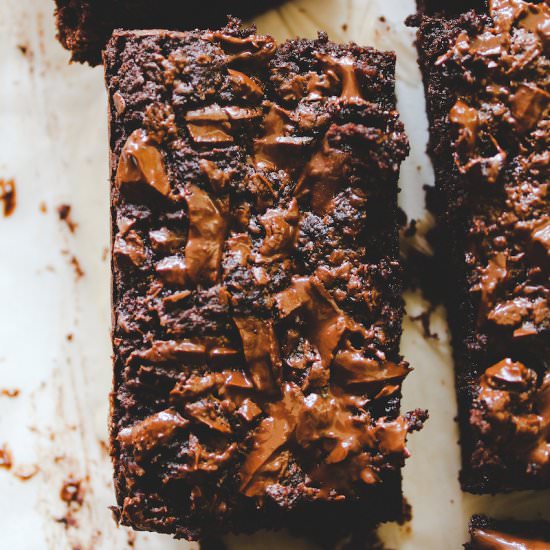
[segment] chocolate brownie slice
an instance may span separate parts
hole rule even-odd
[[[56,6],[55,13],[59,40],[63,47],[70,51],[72,61],[87,62],[92,66],[101,63],[101,53],[113,30],[118,28],[131,29],[167,29],[184,30],[199,27],[216,27],[226,23],[228,13],[240,17],[248,17],[275,6],[280,0],[214,0],[190,3],[185,0],[55,0]]]
[[[295,40],[280,44],[234,22],[218,32],[116,31],[105,51],[105,70],[109,97],[112,193],[114,393],[112,399],[112,447],[119,518],[123,524],[194,539],[212,533],[292,526],[333,531],[352,525],[400,518],[402,511],[401,475],[407,433],[420,427],[425,416],[421,410],[400,417],[401,384],[410,369],[398,353],[403,311],[401,273],[398,259],[397,188],[399,165],[408,153],[407,139],[394,106],[394,55],[351,44],[337,46],[322,33],[317,40]]]
[[[479,515],[474,515],[469,523],[470,542],[464,545],[466,550],[491,550],[500,549],[529,550],[550,550],[550,523],[539,521],[524,522],[520,521],[498,520]]]
[[[418,26],[418,51],[425,84],[430,131],[429,153],[434,165],[436,180],[435,206],[446,246],[440,256],[448,271],[447,306],[454,344],[463,466],[461,477],[463,489],[480,493],[550,487],[550,375],[548,359],[550,348],[549,281],[550,253],[549,153],[550,43],[550,8],[546,2],[534,3],[521,0],[491,0],[486,7],[456,16],[446,13],[443,2],[432,3],[434,16],[421,13],[410,22]]]

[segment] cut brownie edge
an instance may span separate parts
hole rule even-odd
[[[417,44],[426,93],[430,134],[429,153],[433,161],[436,180],[436,214],[446,247],[439,255],[446,268],[450,292],[447,297],[448,318],[453,338],[461,437],[462,463],[461,482],[464,489],[476,493],[490,493],[521,489],[540,489],[550,486],[550,421],[548,394],[549,375],[545,361],[549,351],[548,276],[548,240],[544,237],[550,215],[547,195],[548,87],[545,79],[548,63],[540,30],[549,17],[546,4],[519,1],[509,21],[500,13],[497,3],[453,17],[443,13],[433,16],[417,15],[412,22],[419,26]],[[491,37],[500,51],[498,56],[484,49]],[[525,53],[529,39],[533,48],[528,58]]]
[[[138,529],[159,531],[190,539],[218,533],[285,527],[301,532],[314,521],[336,533],[364,523],[400,519],[403,511],[401,476],[407,433],[420,427],[426,415],[422,410],[399,416],[401,384],[409,369],[398,353],[403,307],[397,231],[397,181],[400,163],[409,148],[395,109],[394,56],[352,44],[338,46],[322,35],[316,40],[294,40],[280,45],[233,22],[222,31],[116,31],[105,52],[105,72],[110,101],[115,379],[111,431],[119,521]]]

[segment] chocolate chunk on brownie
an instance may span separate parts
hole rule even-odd
[[[461,477],[463,489],[480,493],[550,487],[550,373],[548,359],[550,350],[549,277],[550,260],[549,143],[550,57],[550,8],[546,2],[533,3],[521,0],[491,0],[485,9],[472,10],[456,17],[441,10],[432,16],[421,13],[411,21],[419,26],[417,45],[425,84],[430,131],[429,153],[434,165],[436,181],[435,209],[446,246],[439,255],[447,270],[447,304],[454,345],[463,466]]]
[[[56,7],[55,11],[58,41],[71,53],[71,60],[96,65],[101,63],[101,53],[113,30],[118,28],[129,29],[165,29],[184,30],[199,27],[216,27],[226,23],[228,14],[240,17],[248,17],[275,6],[281,0],[211,0],[207,2],[190,3],[185,0],[55,0]]]
[[[521,521],[497,520],[480,515],[474,515],[469,524],[470,542],[464,545],[466,550],[489,550],[500,549],[533,550],[550,550],[550,523],[539,521]]]
[[[160,531],[192,539],[208,534],[297,525],[330,525],[331,532],[351,523],[397,519],[402,512],[401,476],[407,433],[420,428],[426,413],[419,411],[400,416],[401,384],[410,369],[398,353],[403,307],[398,245],[397,181],[400,163],[408,154],[408,142],[394,105],[394,55],[351,44],[338,46],[321,33],[316,40],[295,40],[280,44],[233,21],[221,31],[116,31],[105,51],[105,72],[110,104],[115,382],[112,403],[112,451],[120,522],[138,529]]]

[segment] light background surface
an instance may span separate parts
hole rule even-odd
[[[54,39],[53,0],[0,0],[0,178],[15,178],[19,202],[13,217],[0,219],[0,388],[19,388],[22,394],[15,400],[0,396],[0,446],[6,442],[14,453],[14,471],[0,470],[0,547],[12,550],[45,549],[119,550],[129,546],[128,530],[115,526],[107,506],[114,504],[110,462],[104,448],[107,437],[108,393],[111,385],[108,238],[108,195],[107,114],[102,69],[67,64],[68,55]],[[466,538],[466,522],[472,512],[488,512],[500,517],[550,517],[550,493],[508,495],[497,497],[472,497],[460,493],[457,478],[459,465],[452,370],[443,313],[438,311],[433,325],[442,339],[425,341],[419,324],[407,318],[401,350],[415,369],[404,384],[404,409],[427,407],[432,415],[424,430],[412,437],[409,447],[413,455],[404,471],[404,490],[413,508],[413,522],[404,526],[382,526],[381,533],[390,548],[424,550],[459,549]],[[400,203],[411,218],[423,217],[423,185],[432,181],[432,172],[424,152],[427,137],[424,102],[411,31],[402,22],[413,10],[413,0],[298,0],[256,19],[260,30],[281,39],[298,35],[312,37],[322,28],[336,41],[352,40],[384,49],[396,49],[399,105],[412,145],[411,155],[402,168]],[[71,474],[84,480],[84,505],[74,516],[79,525],[67,529],[55,520],[67,511],[58,494],[64,480]],[[227,537],[229,548],[302,549],[312,546],[283,534],[262,533],[253,537]],[[160,535],[138,534],[134,542],[137,550],[179,550],[198,547]],[[74,235],[58,218],[56,207],[67,202],[78,226]],[[38,464],[40,471],[30,480],[22,483],[12,472]],[[412,294],[407,298],[409,315],[416,315],[427,305]],[[77,279],[71,258],[79,260],[85,275]]]

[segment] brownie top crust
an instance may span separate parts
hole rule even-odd
[[[205,530],[245,530],[274,525],[277,515],[312,502],[338,503],[363,502],[361,513],[375,519],[397,517],[401,511],[400,469],[406,456],[405,435],[422,424],[423,412],[399,416],[401,384],[410,369],[398,354],[402,309],[397,230],[397,179],[400,162],[408,153],[408,142],[396,112],[393,88],[394,55],[354,45],[338,46],[321,34],[317,40],[295,40],[280,44],[234,22],[220,31],[178,33],[166,31],[116,32],[106,49],[105,64],[111,108],[113,235],[115,387],[112,435],[121,520],[136,527],[174,532],[193,539]],[[269,507],[269,519],[249,519]]]
[[[465,293],[456,299],[454,328],[459,390],[468,410],[472,443],[462,443],[480,480],[478,488],[497,490],[516,487],[541,487],[550,484],[550,374],[547,360],[550,349],[549,278],[550,256],[550,207],[548,199],[550,66],[548,54],[550,43],[550,8],[546,2],[534,3],[521,0],[491,0],[484,9],[449,18],[445,13],[420,19],[421,50],[431,113],[432,140],[431,145],[439,188],[444,195],[441,218],[450,229],[456,276],[466,288]],[[448,166],[436,158],[450,158]]]

